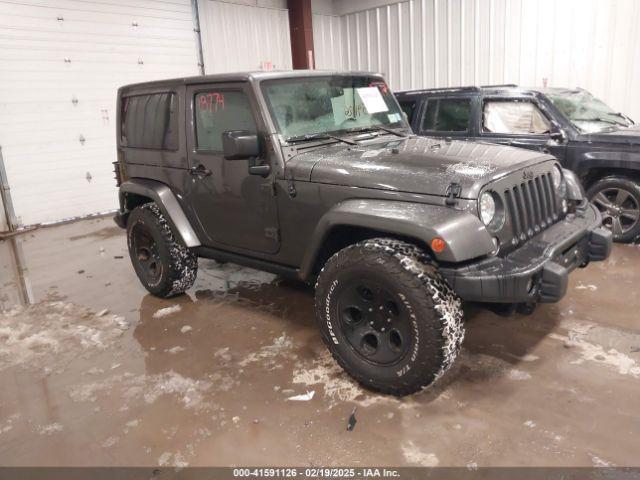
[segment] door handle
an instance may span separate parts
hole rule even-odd
[[[197,177],[202,178],[212,175],[212,171],[206,168],[202,165],[201,164],[196,167],[192,167],[190,170],[190,174]]]

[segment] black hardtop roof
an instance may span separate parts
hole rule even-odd
[[[361,71],[340,71],[318,70],[285,70],[279,71],[276,70],[272,71],[255,71],[217,74],[186,77],[159,80],[130,84],[120,87],[119,91],[122,93],[131,91],[156,88],[169,87],[180,85],[200,84],[205,83],[257,81],[277,79],[335,76],[375,76],[382,77],[381,73]]]
[[[462,95],[471,93],[502,92],[515,93],[513,92],[528,93],[550,94],[557,93],[573,93],[581,91],[576,88],[572,89],[568,88],[553,87],[542,88],[544,87],[522,87],[515,84],[501,84],[499,85],[467,86],[463,87],[436,88],[412,90],[396,92],[396,95],[400,97],[407,97],[415,95],[432,95],[447,94],[454,95],[458,94]]]

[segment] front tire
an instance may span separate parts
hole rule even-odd
[[[614,241],[626,243],[635,240],[640,234],[640,185],[635,181],[628,178],[616,176],[609,176],[598,181],[587,190],[587,196],[590,200],[601,212],[603,219],[603,226],[611,230],[613,234]]]
[[[167,221],[157,205],[153,203],[148,203],[135,208],[131,213],[127,223],[127,241],[131,261],[138,277],[143,285],[149,292],[158,297],[167,298],[184,293],[195,281],[197,274],[197,256],[190,251],[180,240],[176,239]]]
[[[416,246],[396,239],[381,238],[364,241],[341,250],[328,260],[319,275],[316,287],[316,316],[324,341],[335,359],[353,378],[369,389],[400,396],[416,392],[434,382],[452,365],[460,350],[464,335],[463,314],[460,300],[430,262],[428,256]]]

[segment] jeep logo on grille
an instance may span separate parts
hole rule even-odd
[[[526,169],[523,173],[523,180],[530,180],[534,178],[534,174],[533,171],[526,171]]]

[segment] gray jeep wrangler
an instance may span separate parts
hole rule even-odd
[[[116,170],[120,202],[116,223],[126,229],[131,261],[142,284],[154,295],[168,297],[185,292],[197,278],[198,256],[233,262],[315,283],[317,321],[326,345],[343,368],[366,387],[395,395],[410,394],[434,382],[453,364],[464,337],[462,301],[519,305],[524,312],[539,302],[556,302],[566,293],[568,273],[610,255],[612,233],[602,228],[599,211],[587,202],[575,175],[561,168],[555,159],[547,154],[488,144],[413,136],[396,100],[380,75],[368,73],[265,72],[195,77],[130,85],[119,89]]]

